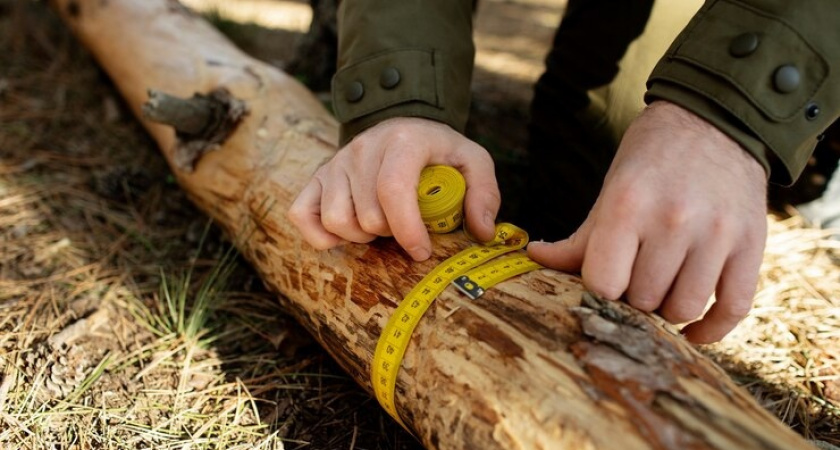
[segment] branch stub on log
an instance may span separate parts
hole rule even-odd
[[[249,111],[245,101],[234,98],[227,89],[218,88],[206,95],[197,93],[187,100],[152,89],[148,90],[149,100],[141,107],[145,118],[155,122],[171,126],[175,129],[178,140],[174,157],[174,161],[178,169],[192,173],[199,159],[206,153],[215,149],[229,137]]]

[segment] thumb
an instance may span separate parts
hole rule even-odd
[[[586,248],[590,233],[589,221],[586,221],[578,230],[567,239],[552,243],[540,241],[532,242],[527,247],[528,256],[538,263],[544,266],[566,272],[580,273],[583,262]]]

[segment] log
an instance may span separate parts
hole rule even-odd
[[[405,293],[438,263],[469,244],[462,233],[433,237],[433,258],[423,263],[412,262],[391,239],[319,252],[306,245],[285,217],[285,211],[313,172],[336,152],[337,123],[308,91],[290,77],[241,53],[213,28],[173,0],[52,0],[53,6],[102,65],[167,158],[182,188],[235,239],[240,249],[287,308],[361,386],[370,390],[369,371],[372,355],[383,326]],[[578,277],[543,269],[500,285],[473,302],[450,287],[433,304],[414,333],[398,378],[397,405],[406,424],[427,448],[464,449],[711,448],[730,449],[808,449],[807,443],[769,414],[665,323],[617,302],[607,302],[586,295]],[[222,88],[247,106],[247,113],[225,139],[195,157],[193,170],[183,170],[177,154],[191,142],[171,128],[145,119],[141,110],[150,88],[187,100],[197,93],[206,96]]]

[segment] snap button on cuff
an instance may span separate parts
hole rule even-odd
[[[805,116],[807,120],[812,121],[816,119],[820,115],[821,110],[818,104],[814,102],[812,102],[805,106]]]
[[[796,90],[800,86],[801,75],[799,70],[793,65],[788,64],[778,67],[775,71],[773,77],[774,86],[777,91],[781,93],[790,93]]]
[[[732,56],[738,58],[745,57],[753,53],[758,47],[760,40],[758,35],[753,32],[748,32],[739,35],[732,40],[730,44],[729,51]]]
[[[401,80],[401,75],[398,69],[391,67],[387,67],[381,71],[380,76],[380,86],[385,89],[391,89],[397,86]]]
[[[361,82],[357,81],[353,81],[347,85],[344,92],[345,98],[348,102],[353,103],[360,101],[363,97],[365,92],[364,86]]]

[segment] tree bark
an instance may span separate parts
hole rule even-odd
[[[54,6],[114,80],[130,106],[159,145],[185,191],[236,240],[243,254],[251,261],[267,285],[359,384],[370,390],[369,366],[381,329],[405,293],[438,263],[469,244],[461,233],[433,237],[434,253],[429,261],[415,264],[389,239],[320,252],[305,244],[285,217],[285,211],[314,171],[336,152],[337,128],[335,121],[306,89],[288,76],[241,53],[204,21],[170,0],[52,0]],[[499,285],[475,302],[449,288],[435,301],[415,331],[398,378],[397,403],[405,422],[428,448],[467,449],[705,448],[776,449],[808,448],[805,442],[757,405],[752,398],[662,321],[621,304],[587,297],[577,277],[543,269]],[[140,112],[150,88],[183,98],[224,89],[247,106],[248,114],[217,148],[197,156],[193,172],[179,169],[176,153],[188,143],[170,127],[145,120]]]

